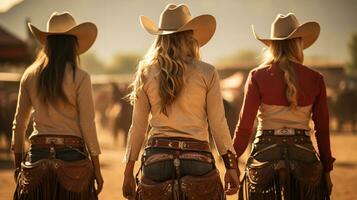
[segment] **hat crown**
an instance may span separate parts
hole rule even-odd
[[[192,17],[189,10],[187,5],[183,4],[177,5],[173,4],[169,4],[160,15],[159,28],[159,29],[164,30],[176,30],[183,26],[184,25],[189,21],[193,18]]]
[[[288,36],[300,26],[300,24],[298,20],[294,14],[293,13],[289,13],[286,15],[278,14],[271,26],[271,38],[283,38]]]
[[[65,32],[76,26],[76,23],[74,18],[71,14],[67,12],[61,13],[54,12],[51,16],[47,23],[47,31],[50,32]]]

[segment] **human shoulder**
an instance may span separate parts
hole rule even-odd
[[[149,85],[150,81],[151,83],[154,79],[155,81],[160,74],[160,66],[157,64],[152,64],[147,66],[143,66],[142,65],[143,69],[138,69],[142,72],[136,74],[136,76],[141,76],[137,78],[140,78],[143,84],[144,88],[145,88]]]
[[[145,66],[142,72],[144,77],[147,79],[151,79],[159,75],[160,71],[160,66],[157,64],[153,64],[151,65]]]
[[[302,64],[296,64],[296,69],[299,73],[301,75],[306,79],[310,79],[317,82],[323,81],[323,75],[319,72],[315,70],[310,67],[306,66]]]
[[[191,71],[189,72],[191,76],[197,76],[194,78],[198,78],[202,80],[208,88],[212,87],[212,85],[218,82],[219,82],[219,76],[218,72],[214,66],[208,63],[198,60],[194,60],[192,63],[193,67],[192,65],[193,72]]]
[[[205,80],[206,84],[208,84],[209,85],[213,80],[218,79],[219,79],[219,77],[217,69],[212,65],[208,63],[198,60],[194,60],[192,63],[196,74]]]
[[[35,77],[36,77],[40,70],[40,66],[39,63],[35,62],[34,63],[30,65],[30,66],[26,68],[22,75],[22,76],[20,81],[22,85],[23,84],[31,80]]]
[[[270,64],[262,64],[260,65],[255,67],[249,71],[249,75],[250,77],[255,79],[263,76],[270,73],[271,68],[272,70],[272,65]]]
[[[75,73],[76,80],[77,79],[79,80],[90,79],[90,74],[86,71],[85,70],[78,67],[77,66]]]
[[[200,60],[195,60],[194,59],[193,64],[199,72],[209,75],[215,73],[216,69],[212,64],[207,63]]]
[[[302,64],[296,64],[297,67],[301,70],[306,73],[308,73],[312,74],[316,76],[322,76],[322,74],[315,70],[310,67],[307,66]]]

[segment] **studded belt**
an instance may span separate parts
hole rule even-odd
[[[158,148],[165,148],[178,150],[197,151],[211,152],[208,142],[199,141],[193,140],[185,140],[166,138],[152,138],[148,141],[146,149],[147,148],[155,147]]]
[[[286,136],[291,136],[295,135],[304,136],[310,136],[310,135],[308,130],[300,129],[282,128],[283,129],[278,129],[264,130],[258,131],[257,136],[263,135]]]
[[[302,144],[311,143],[311,141],[310,137],[306,136],[279,136],[261,135],[263,136],[256,137],[254,141],[255,145],[257,143],[263,143],[281,145],[289,145]]]
[[[160,153],[154,154],[142,160],[144,165],[145,166],[159,162],[169,160],[173,160],[176,158],[183,160],[193,160],[210,163],[214,163],[214,159],[211,156],[202,154],[195,152],[185,152],[187,153],[178,154],[178,155],[166,153]]]
[[[74,147],[83,147],[84,145],[83,139],[79,137],[66,135],[38,135],[40,136],[35,136],[30,139],[31,147],[40,147],[48,148],[53,147],[53,146],[57,148]]]

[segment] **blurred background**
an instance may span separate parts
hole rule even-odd
[[[160,14],[167,3],[187,3],[193,16],[204,14],[213,14],[217,21],[217,29],[213,38],[201,51],[203,60],[215,65],[220,74],[227,120],[233,134],[242,102],[243,86],[249,71],[262,61],[263,45],[254,38],[251,31],[251,24],[255,25],[258,34],[263,37],[269,37],[271,23],[278,13],[286,14],[293,11],[302,23],[309,20],[319,21],[321,28],[321,35],[315,44],[305,51],[305,60],[304,64],[323,74],[325,78],[329,105],[332,151],[337,160],[332,175],[334,183],[333,199],[357,199],[357,195],[354,190],[357,186],[357,122],[357,0],[302,0],[298,1],[288,0],[193,0],[189,1],[145,0],[74,0],[0,0],[0,199],[11,199],[15,186],[12,175],[13,171],[12,157],[9,150],[12,122],[16,106],[18,85],[23,71],[32,63],[40,47],[27,28],[27,23],[31,22],[42,30],[46,30],[46,22],[52,12],[70,11],[79,23],[89,21],[93,22],[98,26],[99,34],[94,46],[86,53],[81,56],[81,66],[91,74],[93,83],[98,133],[103,153],[101,162],[105,181],[104,189],[99,198],[104,199],[123,199],[121,193],[122,173],[124,166],[122,162],[127,132],[131,122],[131,107],[123,98],[128,92],[128,85],[132,79],[138,62],[155,38],[142,29],[138,19],[140,15],[145,15],[157,22]],[[240,160],[243,169],[247,154]],[[222,168],[220,161],[217,167]],[[30,124],[28,132],[32,131]]]

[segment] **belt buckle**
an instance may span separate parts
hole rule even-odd
[[[284,128],[282,129],[278,129],[274,131],[274,135],[284,136],[289,135],[294,135],[294,129]]]
[[[52,137],[46,137],[45,142],[46,144],[50,144],[63,145],[64,143],[64,138]]]
[[[181,163],[181,162],[179,158],[175,158],[173,161],[175,167],[179,167]]]

